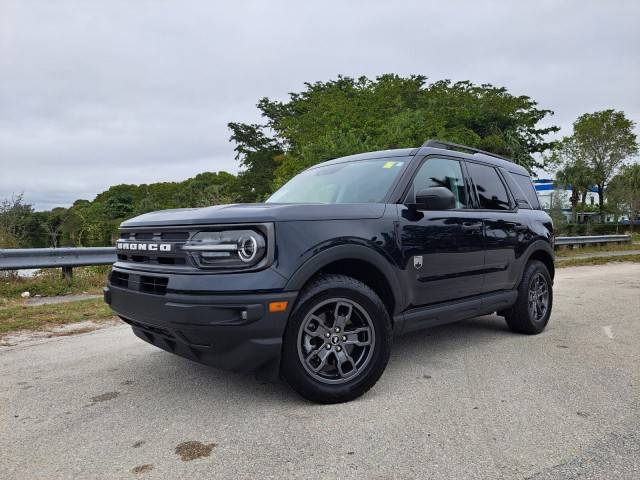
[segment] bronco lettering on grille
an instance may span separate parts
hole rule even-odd
[[[153,251],[168,252],[172,250],[172,245],[164,243],[138,243],[120,242],[116,242],[116,250],[144,251]]]

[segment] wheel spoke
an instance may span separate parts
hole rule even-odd
[[[353,311],[353,307],[351,304],[343,302],[337,302],[334,312],[334,326],[344,330],[345,325],[351,320],[351,316]]]
[[[332,350],[325,349],[324,345],[318,349],[313,351],[306,357],[305,361],[310,369],[311,369],[315,372],[317,372],[324,368],[327,362],[327,360]],[[320,361],[315,367],[310,361],[317,357]]]
[[[304,333],[312,337],[324,337],[326,333],[329,333],[330,331],[329,327],[326,326],[323,319],[316,315],[312,315],[310,319],[306,324],[304,328]],[[317,326],[315,330],[311,330],[311,326],[314,322]]]
[[[347,378],[352,376],[357,373],[357,369],[355,363],[349,354],[344,349],[338,352],[335,352],[335,356],[337,361],[337,366],[339,374],[341,378]]]
[[[345,332],[346,340],[342,343],[349,345],[362,346],[366,346],[371,344],[371,331],[369,327],[362,327],[351,331]]]

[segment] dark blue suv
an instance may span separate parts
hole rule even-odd
[[[352,400],[373,386],[386,367],[394,335],[494,312],[504,317],[511,330],[529,335],[543,332],[551,313],[554,270],[553,229],[550,217],[541,209],[527,170],[496,155],[462,146],[430,140],[419,148],[381,151],[340,158],[316,165],[296,176],[262,204],[243,204],[152,212],[122,223],[117,244],[117,255],[104,298],[139,338],[171,352],[202,363],[236,371],[252,371],[270,379],[283,378],[301,395],[316,402],[331,403]]]

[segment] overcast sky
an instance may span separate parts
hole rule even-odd
[[[303,82],[333,79],[339,74],[374,77],[382,73],[425,74],[433,81],[445,78],[506,86],[511,93],[528,95],[556,113],[553,122],[563,127],[563,134],[569,134],[571,122],[580,114],[607,108],[623,109],[630,118],[640,123],[640,1],[626,1],[370,1],[148,1],[52,1],[0,0],[0,199],[20,192],[39,209],[67,206],[77,198],[91,199],[112,184],[182,180],[203,171],[237,170],[226,124],[230,121],[254,122],[260,120],[254,104],[262,97],[285,99],[288,92],[302,90]]]

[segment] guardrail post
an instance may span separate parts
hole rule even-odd
[[[63,266],[62,269],[62,274],[65,280],[69,282],[73,281],[72,280],[73,274],[73,267],[67,266]]]

